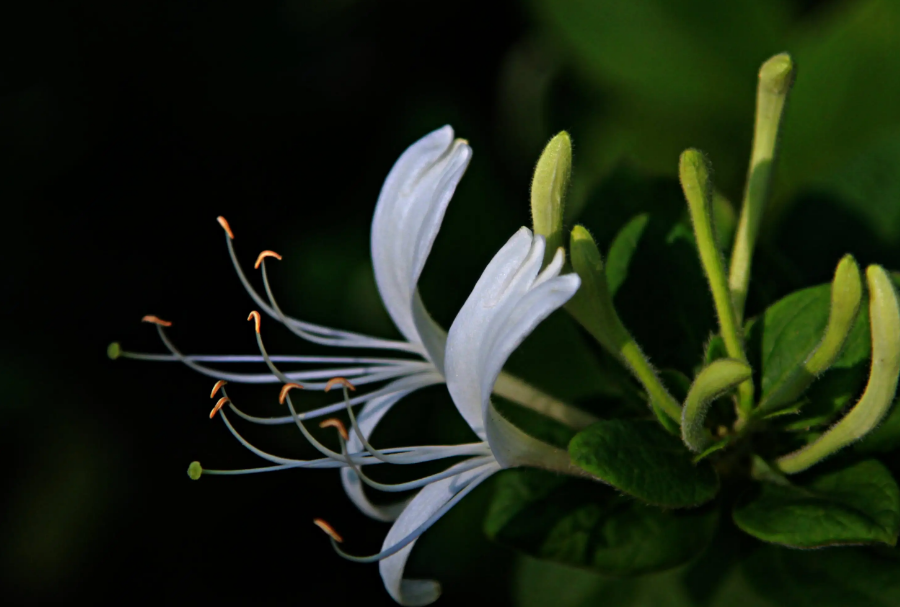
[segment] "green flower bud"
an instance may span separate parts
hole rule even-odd
[[[751,366],[742,361],[731,359],[718,359],[703,369],[696,377],[687,395],[682,411],[681,433],[683,442],[693,451],[699,453],[708,448],[713,441],[704,426],[704,421],[710,405],[713,401],[724,393],[750,378],[752,374]]]
[[[544,264],[548,263],[558,248],[564,244],[563,230],[564,198],[570,177],[572,160],[572,149],[571,140],[567,132],[562,131],[550,140],[539,158],[533,177],[531,193],[531,207],[534,233],[544,236],[546,240],[545,257]]]
[[[861,398],[845,416],[815,441],[795,452],[779,458],[776,463],[783,473],[792,474],[802,471],[864,436],[876,427],[889,410],[895,394],[900,373],[900,303],[890,278],[881,266],[872,265],[867,268],[866,275],[869,292],[869,304],[872,356],[869,380]]]
[[[832,284],[831,293],[831,305],[828,323],[822,340],[810,353],[804,362],[790,373],[777,385],[760,404],[757,410],[758,414],[765,414],[796,401],[816,378],[831,367],[843,348],[857,317],[862,296],[862,288],[860,272],[854,258],[846,254],[838,264]]]
[[[729,283],[738,320],[742,317],[749,283],[753,250],[757,239],[763,211],[768,199],[781,122],[787,98],[794,80],[796,70],[790,55],[783,53],[768,59],[760,68],[754,135],[747,181],[738,228],[731,257]]]
[[[119,342],[112,342],[108,347],[107,354],[110,359],[115,360],[121,355],[121,348]]]

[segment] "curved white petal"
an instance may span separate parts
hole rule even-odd
[[[432,361],[441,369],[445,333],[430,317],[417,296],[416,285],[437,234],[449,201],[471,158],[471,148],[463,140],[454,140],[453,128],[446,126],[427,135],[408,148],[397,161],[384,182],[374,214],[371,233],[371,250],[377,286],[390,316],[408,341],[424,345]]]
[[[558,251],[552,263],[539,275],[544,253],[544,240],[542,236],[533,236],[530,230],[522,227],[501,249],[490,262],[451,326],[448,336],[445,358],[445,373],[448,389],[459,411],[479,437],[490,440],[485,430],[485,421],[494,384],[509,356],[541,321],[571,298],[580,286],[580,280],[576,274],[559,275],[563,262],[562,252]]]
[[[366,403],[357,415],[357,421],[362,434],[368,439],[380,421],[393,405],[410,393],[423,387],[442,383],[442,377],[435,373],[423,376],[403,390],[377,397]],[[347,467],[340,470],[342,484],[347,495],[360,511],[374,519],[385,522],[391,522],[397,519],[409,500],[383,505],[374,504],[367,497],[358,474],[351,468]],[[363,452],[363,446],[356,433],[351,431],[347,445],[348,453]]]
[[[384,541],[382,549],[386,550],[407,538],[411,534],[420,535],[424,530],[422,526],[430,526],[443,514],[442,509],[452,505],[479,484],[501,468],[499,464],[491,462],[452,477],[431,483],[422,489],[407,506],[392,527]],[[379,569],[386,588],[395,601],[404,606],[419,606],[431,604],[440,596],[441,588],[438,582],[430,580],[403,579],[404,568],[416,541],[412,541],[399,551],[379,562]],[[461,462],[450,468],[462,467],[467,462]]]

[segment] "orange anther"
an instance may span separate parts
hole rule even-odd
[[[222,396],[216,404],[210,413],[210,419],[212,419],[219,410],[223,407],[225,403],[229,401],[228,397]]]
[[[248,321],[252,319],[255,321],[255,329],[257,334],[261,333],[260,332],[260,324],[261,320],[258,312],[254,310],[249,315],[247,319]]]
[[[172,324],[171,322],[163,320],[153,315],[147,315],[142,318],[142,322],[145,322],[155,324],[166,327],[170,327]]]
[[[330,418],[321,422],[319,425],[320,428],[332,427],[336,428],[342,437],[345,441],[349,440],[349,436],[345,426],[339,419],[335,418]]]
[[[352,391],[356,390],[355,386],[349,381],[345,378],[341,377],[336,377],[329,380],[326,384],[324,391],[327,392],[333,387],[338,384],[341,384]]]
[[[226,219],[222,216],[218,216],[217,219],[218,222],[223,228],[231,239],[233,240],[234,236],[232,231]]]
[[[278,260],[282,260],[282,256],[275,252],[270,250],[265,250],[259,254],[254,266],[254,269],[258,269],[263,261],[264,258],[268,257],[272,257]]]
[[[227,381],[223,380],[219,380],[214,386],[211,392],[210,397],[210,398],[214,398],[216,394],[222,386],[223,386],[228,383]]]
[[[279,397],[279,403],[284,404],[286,398],[288,393],[291,389],[296,388],[302,389],[303,387],[302,385],[295,383],[286,383],[281,389]]]
[[[321,518],[317,518],[312,522],[321,529],[335,541],[342,544],[343,540],[342,537],[334,530],[332,526],[322,519]]]

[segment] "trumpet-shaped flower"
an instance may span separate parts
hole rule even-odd
[[[441,589],[436,581],[403,579],[407,559],[418,537],[479,484],[501,469],[520,466],[534,466],[576,475],[585,474],[570,463],[566,452],[530,437],[498,414],[491,401],[492,390],[508,357],[543,319],[570,299],[581,285],[577,274],[559,275],[563,265],[563,253],[560,249],[549,265],[541,272],[545,243],[543,238],[522,227],[501,249],[486,268],[450,329],[445,354],[445,367],[448,388],[459,411],[482,442],[456,447],[471,449],[470,458],[454,465],[441,473],[408,483],[392,486],[374,483],[358,468],[371,462],[358,454],[347,454],[346,439],[342,439],[342,454],[347,466],[355,469],[363,481],[383,490],[395,490],[424,487],[405,507],[384,540],[381,553],[367,557],[349,556],[338,546],[342,539],[325,521],[316,521],[331,537],[336,550],[348,559],[364,562],[379,561],[380,571],[387,590],[401,605],[426,605],[437,599]],[[388,463],[407,463],[418,456],[391,461],[393,456],[372,447],[356,426],[355,432],[367,455]],[[442,457],[433,447],[416,447],[407,453],[421,453],[421,462]],[[452,447],[442,447],[450,457]]]
[[[239,474],[294,468],[339,468],[352,471],[361,482],[381,491],[397,492],[421,489],[412,499],[404,503],[378,554],[364,557],[349,555],[338,545],[344,540],[329,524],[319,518],[314,522],[330,536],[336,551],[344,557],[359,562],[378,562],[387,591],[401,605],[427,605],[438,598],[441,586],[436,581],[403,579],[404,566],[417,539],[449,510],[488,477],[505,467],[532,466],[585,477],[585,473],[570,463],[567,452],[534,439],[500,416],[490,400],[493,388],[508,357],[545,317],[568,301],[581,285],[577,274],[560,275],[564,260],[562,248],[542,272],[545,240],[524,227],[505,244],[489,264],[455,320],[447,336],[444,361],[448,388],[457,408],[480,440],[472,443],[440,446],[414,446],[384,449],[373,448],[351,405],[348,390],[356,389],[346,378],[335,378],[326,383],[325,390],[342,383],[353,434],[348,433],[342,422],[330,417],[319,426],[337,428],[341,446],[340,452],[329,449],[310,433],[292,401],[292,390],[301,387],[277,366],[274,357],[269,356],[262,341],[259,312],[252,312],[260,354],[272,373],[284,383],[280,401],[286,401],[293,421],[307,440],[325,456],[316,460],[293,460],[267,453],[249,443],[235,430],[222,406],[229,401],[223,381],[217,383],[211,396],[223,392],[211,415],[219,414],[230,431],[245,447],[274,465],[262,468],[228,471],[202,470],[196,461],[188,470],[193,479],[202,473]],[[457,457],[467,458],[438,473],[397,485],[374,482],[362,469],[375,464],[406,465]]]
[[[411,392],[443,381],[443,361],[446,332],[430,317],[418,294],[417,283],[437,234],[449,202],[471,159],[471,147],[463,140],[454,138],[453,128],[446,126],[427,135],[408,148],[396,162],[384,183],[376,205],[371,231],[371,254],[378,291],[391,318],[404,337],[404,341],[387,340],[321,326],[285,315],[276,303],[264,265],[267,258],[282,259],[275,252],[265,251],[258,258],[255,268],[262,268],[266,299],[259,294],[245,275],[234,248],[234,233],[222,216],[218,219],[225,232],[228,252],[240,281],[258,307],[300,337],[312,343],[341,348],[369,349],[416,355],[418,359],[389,356],[272,356],[272,362],[325,366],[317,369],[285,372],[288,382],[303,382],[305,389],[324,390],[327,384],[324,380],[337,376],[349,378],[358,386],[387,381],[386,385],[350,399],[351,405],[364,404],[358,420],[367,436],[392,405]],[[234,355],[226,356],[184,355],[173,344],[162,329],[170,323],[151,316],[144,320],[156,323],[163,343],[170,351],[169,355],[140,354],[121,351],[116,343],[110,349],[110,355],[147,360],[179,360],[198,372],[219,380],[238,383],[281,383],[286,381],[273,373],[234,373],[211,367],[205,363],[241,363],[264,362],[261,356]],[[377,519],[392,520],[399,511],[396,507],[378,507],[367,499],[354,472],[348,469],[342,472],[342,479],[349,496],[363,512]],[[247,421],[263,424],[295,423],[291,416],[263,418],[251,416],[239,410],[232,403],[231,408]],[[344,409],[343,401],[299,414],[303,420],[328,415]]]
[[[325,327],[287,316],[277,304],[267,275],[266,259],[282,257],[269,250],[260,254],[254,267],[261,269],[266,298],[262,297],[248,280],[235,252],[233,231],[223,217],[218,219],[225,232],[227,249],[239,279],[257,306],[304,340],[321,345],[344,348],[369,349],[413,355],[418,358],[390,356],[285,356],[237,355],[219,356],[182,354],[163,331],[170,323],[149,315],[143,320],[155,323],[169,355],[141,354],[122,351],[116,343],[110,347],[110,355],[147,360],[176,360],[216,380],[238,383],[302,383],[307,390],[327,390],[327,379],[337,376],[351,379],[356,386],[388,382],[382,386],[350,398],[350,406],[363,405],[357,417],[359,432],[350,437],[349,451],[362,451],[360,436],[367,437],[395,403],[415,390],[444,382],[446,332],[430,317],[419,296],[417,284],[453,193],[471,159],[471,147],[463,140],[454,138],[453,128],[446,126],[423,137],[407,149],[396,162],[385,181],[377,202],[371,229],[371,252],[377,286],[390,317],[406,340],[400,341],[383,339]],[[404,504],[381,506],[368,501],[357,473],[349,466],[341,471],[343,485],[352,501],[367,515],[385,521],[395,520]],[[504,385],[537,397],[538,410],[584,426],[591,421],[589,416],[564,407],[507,375]],[[268,373],[237,373],[210,367],[208,363],[257,363],[266,362],[270,368]],[[245,413],[229,402],[230,409],[247,421],[267,425],[295,423],[295,416],[257,417]],[[302,420],[333,414],[346,408],[342,401],[296,415]],[[315,369],[274,372],[273,363],[317,365]]]

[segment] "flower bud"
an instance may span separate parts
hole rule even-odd
[[[534,172],[531,193],[531,207],[534,233],[545,237],[546,243],[544,265],[548,263],[558,247],[563,246],[563,230],[564,198],[571,172],[572,156],[571,140],[567,132],[562,131],[550,140],[541,154]]]

